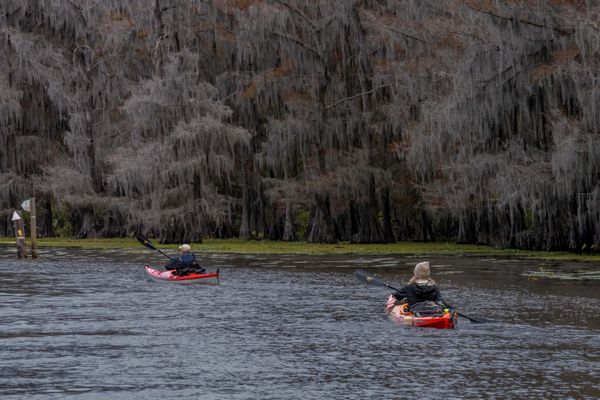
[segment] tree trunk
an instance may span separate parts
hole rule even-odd
[[[242,198],[241,200],[242,204],[241,219],[239,235],[239,240],[250,240],[250,234],[251,230],[250,225],[250,217],[251,201],[249,192],[248,177],[246,170],[242,167]]]
[[[435,241],[435,236],[431,228],[429,218],[426,212],[422,210],[421,215],[421,236],[420,240],[425,242],[430,241]],[[466,217],[461,219],[467,227],[469,226],[468,218]],[[469,235],[466,233],[464,233],[464,237],[467,237]],[[468,228],[464,228],[463,231],[464,232]],[[469,243],[466,240],[465,243]]]
[[[113,206],[111,209],[107,210],[104,214],[102,229],[101,234],[102,237],[122,237],[126,236],[125,223],[125,219],[117,207]]]
[[[12,219],[13,214],[13,210],[11,209],[7,209],[5,215],[3,212],[2,217],[0,220],[0,233],[2,233],[2,236],[6,237],[10,237],[15,235],[14,226]]]
[[[244,240],[249,240],[256,239],[257,234],[256,223],[256,203],[253,190],[246,185],[242,189],[242,210],[240,230],[239,235],[239,239]]]
[[[37,212],[38,226],[39,227],[38,232],[38,237],[49,237],[54,236],[53,225],[52,207],[49,195],[43,195],[40,200]]]
[[[353,235],[351,242],[354,243],[386,243],[381,225],[375,210],[368,204],[366,204],[362,207],[361,220],[358,234]]]
[[[340,240],[345,241],[352,241],[352,236],[358,232],[358,226],[359,226],[357,213],[356,206],[352,200],[348,205],[346,211],[337,218],[336,221],[339,232]]]
[[[390,190],[388,186],[384,191],[383,200],[383,234],[385,242],[390,243],[395,243],[396,241],[393,229],[391,214],[390,197]]]
[[[289,200],[286,200],[286,208],[285,217],[284,230],[282,238],[283,241],[296,241],[296,236],[293,224],[291,206]]]
[[[165,28],[165,24],[162,17],[163,11],[160,1],[156,0],[154,10],[154,16],[155,20],[154,23],[155,27],[156,41],[154,49],[153,59],[154,67],[154,75],[158,77],[163,77],[164,51],[162,50],[161,41],[166,38]]]
[[[380,223],[378,218],[377,211],[379,209],[376,198],[374,177],[371,175],[369,186],[369,197],[368,202],[361,207],[362,211],[360,220],[361,220],[358,234],[353,235],[352,240],[353,243],[385,243],[385,237]]]
[[[99,235],[96,229],[95,222],[95,214],[93,209],[85,207],[73,210],[72,215],[72,225],[74,229],[77,233],[75,234],[76,238],[80,239],[85,238],[97,238]]]
[[[337,243],[335,224],[331,215],[330,208],[329,195],[315,195],[315,205],[314,214],[311,223],[311,230],[307,240],[310,243],[327,243],[332,244]]]
[[[181,229],[181,225],[179,221],[174,217],[169,217],[171,218],[161,220],[161,226],[159,232],[159,243],[164,244],[176,244],[183,243],[184,237],[184,229]]]

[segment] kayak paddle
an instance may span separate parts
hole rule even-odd
[[[471,317],[461,313],[457,312],[456,313],[456,314],[467,319],[473,323],[494,323],[498,321],[496,321],[480,317]]]
[[[384,282],[378,278],[366,271],[361,269],[355,270],[355,274],[358,280],[366,284],[375,286],[386,287],[396,291],[400,291],[397,289]]]
[[[139,233],[136,237],[136,238],[141,244],[150,249],[153,250],[157,251],[171,260],[173,259],[172,257],[163,252],[159,249],[153,246],[149,239],[140,234]]]
[[[366,284],[375,286],[384,287],[397,291],[398,290],[375,276],[364,270],[359,269],[354,272],[358,280]],[[456,314],[467,319],[473,323],[492,323],[497,321],[489,320],[490,319],[471,317],[466,315],[458,312]]]

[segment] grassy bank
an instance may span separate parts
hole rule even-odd
[[[234,240],[208,239],[202,244],[192,244],[194,252],[266,254],[312,254],[316,255],[337,254],[377,254],[381,255],[392,254],[421,255],[472,255],[563,260],[600,261],[600,256],[586,255],[579,255],[571,253],[553,252],[540,252],[506,249],[498,249],[487,246],[471,245],[437,242],[404,242],[388,244],[352,244],[345,242],[333,245],[321,244],[312,244],[304,242],[246,241]],[[104,250],[117,249],[143,249],[140,243],[131,238],[121,239],[80,239],[58,238],[43,238],[38,240],[38,247],[78,248]],[[14,246],[15,239],[6,237],[0,239],[0,246]],[[154,245],[163,250],[176,251],[177,245],[161,245],[154,241]]]

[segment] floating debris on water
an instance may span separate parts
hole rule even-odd
[[[573,280],[580,281],[589,280],[593,281],[600,280],[600,270],[584,270],[568,271],[560,270],[554,271],[541,268],[537,271],[527,271],[520,275],[528,278],[528,280],[536,280],[542,278],[564,280]]]

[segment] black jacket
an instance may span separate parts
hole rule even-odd
[[[411,306],[416,303],[425,301],[429,301],[442,302],[441,293],[436,285],[427,284],[423,285],[419,285],[414,283],[403,286],[400,290],[399,290],[391,294],[398,300],[406,299],[406,302]]]

